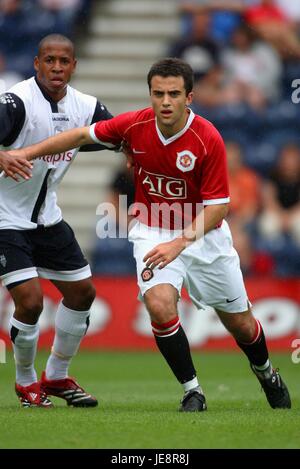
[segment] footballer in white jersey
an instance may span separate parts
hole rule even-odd
[[[61,211],[57,204],[56,189],[81,148],[75,147],[68,151],[44,154],[34,162],[31,178],[20,182],[11,178],[0,178],[0,277],[3,285],[7,287],[15,304],[15,311],[10,321],[10,335],[13,345],[16,364],[16,393],[23,407],[48,407],[52,405],[48,395],[55,395],[66,400],[68,405],[84,407],[97,406],[97,399],[84,391],[74,380],[68,377],[68,366],[88,328],[90,309],[95,296],[95,289],[91,280],[90,267],[78,244],[71,227],[63,220]],[[34,60],[36,76],[15,85],[0,97],[0,145],[7,150],[17,149],[55,135],[74,127],[79,127],[112,117],[106,107],[94,97],[81,93],[68,84],[76,66],[73,44],[67,37],[55,34],[46,37],[40,42],[37,55]],[[34,365],[38,336],[38,319],[43,307],[43,296],[38,277],[46,278],[53,282],[62,295],[62,300],[58,307],[55,320],[55,335],[52,351],[41,379],[37,377]],[[103,146],[93,145],[83,150],[102,150]]]

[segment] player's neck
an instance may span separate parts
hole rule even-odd
[[[157,120],[157,125],[161,133],[165,139],[168,139],[172,137],[177,134],[184,129],[188,120],[189,116],[189,112],[185,112],[179,120],[172,125],[165,125]]]
[[[67,87],[64,88],[56,91],[49,90],[44,84],[39,81],[37,77],[36,78],[36,82],[38,85],[42,93],[47,100],[52,102],[57,103],[66,95],[67,91]]]
[[[53,92],[49,90],[44,87],[43,86],[43,90],[45,94],[49,96],[49,97],[53,102],[57,103],[62,99],[63,99],[67,92],[67,90],[66,88],[57,92]]]

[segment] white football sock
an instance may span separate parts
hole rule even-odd
[[[186,393],[192,390],[196,390],[203,394],[203,392],[201,386],[199,385],[197,377],[196,377],[191,380],[182,384],[185,393]]]
[[[10,320],[10,335],[14,342],[12,342],[14,351],[14,355],[16,366],[16,383],[22,386],[27,386],[37,381],[37,375],[34,366],[34,360],[35,360],[37,344],[39,335],[39,328],[38,324],[32,325],[23,323],[12,317]]]
[[[87,330],[88,324],[88,319],[90,314],[90,310],[86,311],[77,311],[68,308],[61,302],[58,307],[55,320],[55,336],[51,354],[48,359],[46,367],[46,377],[51,380],[62,379],[66,378],[68,375],[68,368],[72,358],[76,353],[80,345],[80,343]]]

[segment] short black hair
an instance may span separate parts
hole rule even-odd
[[[46,44],[55,42],[62,43],[69,46],[72,50],[73,54],[73,58],[75,56],[74,43],[67,37],[63,35],[59,34],[50,34],[41,39],[41,40],[38,45],[38,56],[40,56],[43,48]]]
[[[177,77],[182,77],[184,81],[184,85],[187,95],[192,91],[194,83],[194,74],[192,69],[190,65],[182,60],[177,58],[172,58],[168,57],[163,59],[162,59],[153,64],[149,71],[147,78],[149,89],[151,92],[151,81],[154,76],[158,76],[166,78],[170,76]]]

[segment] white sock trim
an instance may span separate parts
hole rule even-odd
[[[196,377],[191,380],[187,382],[183,383],[183,388],[185,392],[187,392],[195,388],[199,387],[198,378]]]
[[[253,365],[255,369],[255,370],[260,371],[264,371],[268,370],[271,365],[270,362],[269,358],[264,365],[259,365],[261,366],[255,365]]]
[[[84,335],[86,328],[86,319],[90,314],[90,310],[84,311],[79,311],[73,310],[67,307],[61,302],[58,307],[56,315],[55,323],[55,327],[68,334],[75,335],[73,336],[81,337]]]
[[[40,327],[38,325],[37,323],[33,325],[24,323],[17,320],[16,318],[12,317],[10,319],[10,325],[15,327],[20,330],[26,332],[33,332]]]

